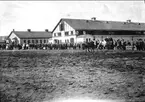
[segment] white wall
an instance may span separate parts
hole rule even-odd
[[[77,38],[77,41],[75,42],[79,43],[83,43],[84,42],[84,38]]]
[[[14,33],[12,31],[12,33],[9,37],[12,42],[13,40],[13,38],[17,38],[19,42],[19,45],[21,43],[21,39]]]
[[[53,41],[51,37],[49,40],[48,38],[48,43],[53,43]]]
[[[86,39],[90,40],[89,39],[92,41],[94,40],[94,36],[87,34],[85,35],[81,35],[77,37],[77,43],[84,43],[82,42],[86,41]]]
[[[75,31],[70,25],[65,22],[64,23],[64,28],[65,30],[64,31],[60,31],[59,27],[61,23],[62,22],[60,22],[54,31],[52,35],[52,41],[54,42],[55,39],[63,41],[61,42],[63,43],[66,41],[64,40],[69,40],[69,42],[71,38],[74,38],[74,42],[76,42],[76,38]],[[61,33],[61,36],[56,36],[55,38],[54,33],[57,35],[57,33]],[[67,32],[68,30],[69,34],[68,36],[65,36],[65,32]],[[71,35],[71,31],[73,31],[73,35]]]

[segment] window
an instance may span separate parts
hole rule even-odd
[[[92,39],[88,38],[87,37],[86,42],[90,42],[91,40]]]
[[[40,40],[41,45],[42,44],[42,40]]]
[[[62,22],[59,27],[61,32],[62,31],[64,30],[64,22]]]
[[[24,43],[26,43],[26,40],[24,40]]]
[[[61,36],[61,33],[58,33],[58,36]]]
[[[73,31],[71,31],[71,35],[73,35]]]
[[[28,40],[28,45],[30,42],[30,40]]]
[[[69,34],[69,32],[65,32],[65,36],[68,36]]]
[[[38,43],[38,40],[36,40],[36,43]]]
[[[74,44],[74,38],[70,38],[70,43]]]
[[[67,43],[69,43],[69,40],[67,40]]]
[[[32,43],[34,43],[34,40],[32,40]]]
[[[54,33],[54,36],[56,36],[56,33]]]
[[[113,35],[115,33],[113,32],[109,32],[110,35]]]
[[[59,41],[60,45],[62,42],[60,39]]]
[[[89,42],[87,38],[86,41],[87,42]]]
[[[44,40],[44,43],[46,43],[46,40]]]
[[[138,31],[137,33],[136,31],[136,34],[140,34],[142,33]]]
[[[54,39],[54,43],[56,44],[57,43],[57,39]]]

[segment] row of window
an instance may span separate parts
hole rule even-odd
[[[74,43],[74,38],[69,38],[71,39],[65,39],[65,43]],[[55,39],[54,42],[55,43],[62,43],[62,40]]]
[[[90,42],[91,40],[91,38],[87,38],[86,41],[86,42]]]
[[[69,39],[67,39],[66,38],[65,43],[69,43]]]
[[[67,31],[63,33],[65,34],[65,36],[73,35],[73,31],[69,31],[71,32]],[[59,36],[59,37],[62,36],[61,32],[57,33],[54,33],[54,37]]]
[[[42,39],[38,40],[39,39],[34,40],[30,40],[26,39],[28,40],[23,40],[24,43],[29,43],[27,44],[32,43],[48,43],[48,40],[45,39],[41,40]]]

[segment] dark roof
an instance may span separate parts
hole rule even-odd
[[[0,43],[4,43],[6,41],[7,37],[8,36],[0,36]]]
[[[13,31],[10,33],[14,33],[20,38],[27,38],[31,39],[36,38],[51,38],[52,37],[52,33],[51,32],[41,31],[29,31],[31,32],[27,31]],[[9,36],[10,36],[10,35],[9,34]]]
[[[93,37],[93,35],[87,34],[83,35],[80,35],[76,37],[78,38],[84,38]]]
[[[145,31],[145,23],[129,22],[131,23],[116,21],[104,21],[98,20],[92,21],[94,20],[77,19],[64,19],[66,18],[62,19],[61,18],[60,22],[63,21],[64,21],[70,25],[70,26],[76,30],[120,30],[135,31]],[[54,29],[53,32],[55,29],[54,27]]]

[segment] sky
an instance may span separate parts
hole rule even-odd
[[[27,29],[31,29],[33,31],[43,31],[46,29],[52,31],[61,18],[90,19],[95,16],[97,20],[121,21],[125,21],[131,18],[132,22],[144,22],[145,24],[145,4],[143,0],[141,1],[0,1],[0,36],[8,36],[13,29],[17,31],[27,31]]]

